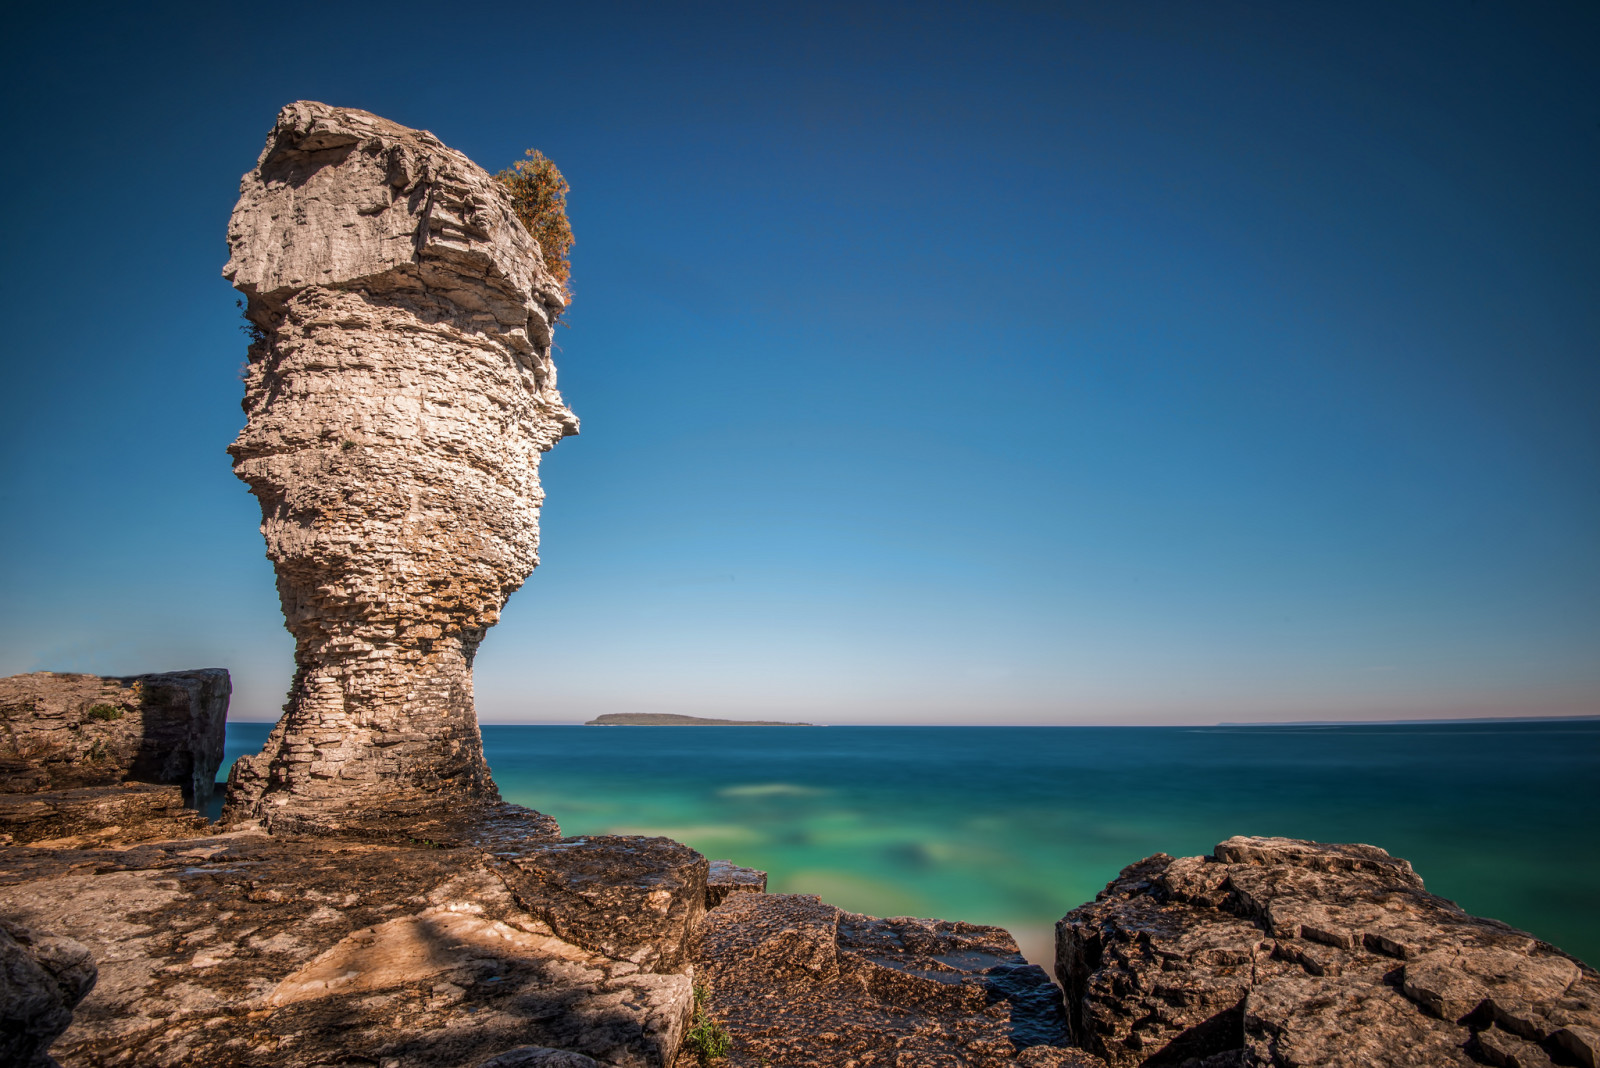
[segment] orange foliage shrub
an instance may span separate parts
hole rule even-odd
[[[561,284],[565,294],[570,302],[570,262],[568,258],[574,239],[566,211],[566,196],[570,187],[553,162],[536,149],[528,149],[525,154],[527,158],[498,173],[494,177],[511,192],[517,216],[539,244],[548,268]]]

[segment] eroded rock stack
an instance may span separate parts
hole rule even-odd
[[[1505,924],[1469,915],[1452,903],[1428,893],[1409,864],[1369,845],[1328,845],[1288,839],[1235,837],[1218,845],[1212,857],[1172,858],[1162,853],[1130,866],[1091,903],[1069,912],[1057,925],[1057,971],[1066,993],[1075,1041],[1119,1068],[1130,1066],[1386,1066],[1595,1064],[1600,1053],[1600,976],[1571,957]]]
[[[432,136],[359,111],[300,101],[283,109],[255,169],[245,175],[229,231],[231,258],[224,273],[247,299],[246,315],[255,333],[246,374],[246,427],[231,448],[236,472],[258,499],[287,624],[296,640],[296,671],[285,713],[261,755],[239,760],[230,779],[229,816],[263,818],[269,826],[309,829],[498,799],[484,760],[472,697],[471,664],[485,632],[538,562],[539,456],[578,425],[557,391],[550,328],[564,308],[563,293],[503,190],[486,172]]]

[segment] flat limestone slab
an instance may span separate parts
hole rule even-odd
[[[98,981],[51,1052],[65,1068],[106,1065],[311,1068],[331,1064],[416,1068],[472,1066],[520,1047],[563,1051],[618,1068],[660,1068],[672,1062],[692,1007],[692,981],[688,971],[651,970],[567,940],[520,905],[501,874],[511,850],[501,841],[499,858],[479,847],[442,847],[284,837],[244,832],[116,848],[11,847],[0,853],[0,914],[42,932],[70,937],[88,947],[99,969]],[[646,846],[633,842],[633,870],[617,879],[651,884],[645,894],[661,889]],[[662,914],[703,907],[704,885],[689,881]],[[680,872],[683,858],[672,853],[670,871]]]
[[[199,813],[186,805],[181,787],[122,782],[114,786],[48,791],[29,794],[0,794],[0,845],[37,843],[62,848],[187,837],[206,833],[207,823]]]

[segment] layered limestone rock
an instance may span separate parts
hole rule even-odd
[[[1130,866],[1091,903],[1069,912],[1057,925],[1057,971],[1067,995],[1075,1041],[1115,1066],[1387,1066],[1595,1064],[1600,1052],[1600,975],[1571,957],[1505,924],[1468,915],[1455,904],[1427,893],[1409,864],[1369,845],[1324,845],[1282,838],[1233,838],[1217,846],[1213,856],[1174,859],[1162,853]]]
[[[791,1068],[886,1065],[998,1068],[1003,1065],[1088,1066],[1099,1062],[1067,1046],[1068,1032],[1059,992],[1041,968],[1026,963],[1010,935],[1001,928],[934,920],[874,918],[845,912],[812,896],[734,892],[707,914],[696,977],[710,988],[709,1015],[725,1025],[732,1039],[728,1068],[782,1065]]]
[[[706,903],[708,909],[719,905],[732,893],[765,893],[768,875],[766,871],[734,865],[731,860],[714,860],[709,861]]]
[[[230,779],[229,818],[260,817],[279,829],[334,826],[384,813],[404,816],[498,797],[483,757],[472,697],[471,665],[486,630],[538,562],[539,457],[578,425],[557,391],[550,330],[565,306],[562,291],[502,189],[486,172],[433,137],[360,111],[301,101],[283,109],[254,170],[245,175],[229,228],[230,260],[224,273],[247,299],[246,314],[256,333],[245,377],[247,425],[231,448],[236,473],[258,498],[287,626],[296,639],[296,672],[284,715],[261,754],[238,761]]]
[[[209,821],[186,803],[179,787],[136,783],[123,783],[112,786],[22,794],[0,794],[0,845],[36,843],[67,848],[106,843],[129,843],[186,837],[204,833]]]
[[[119,677],[41,672],[0,679],[0,794],[27,794],[132,782],[175,785],[190,805],[203,805],[210,796],[223,752],[225,724],[231,691],[230,674],[221,668]]]

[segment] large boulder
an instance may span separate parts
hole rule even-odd
[[[667,838],[638,836],[589,836],[528,843],[496,855],[497,870],[521,907],[544,922],[565,939],[615,959],[626,960],[652,971],[668,972],[682,970],[692,959],[705,909],[708,862],[700,853]]]
[[[133,782],[178,785],[189,805],[203,805],[211,794],[223,753],[225,723],[232,686],[227,670],[218,668],[121,677],[39,672],[0,679],[0,793],[30,793]]]
[[[1162,853],[1126,868],[1093,902],[1069,912],[1057,925],[1057,973],[1065,990],[1075,1042],[1115,1066],[1395,1066],[1595,1064],[1600,1023],[1600,977],[1584,964],[1501,922],[1470,916],[1453,903],[1428,893],[1409,863],[1368,845],[1327,845],[1290,839],[1236,837],[1219,844],[1211,856],[1175,859]]]

